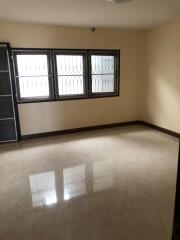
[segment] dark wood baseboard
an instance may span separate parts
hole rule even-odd
[[[54,136],[58,135],[62,135],[66,134],[75,133],[81,132],[90,131],[101,129],[113,128],[118,127],[128,126],[137,125],[141,125],[152,128],[159,131],[170,135],[174,137],[180,138],[180,133],[175,132],[161,127],[155,125],[144,121],[137,120],[135,121],[124,122],[118,123],[108,124],[91,126],[87,127],[71,129],[57,131],[40,133],[34,134],[20,136],[22,140],[39,138],[46,137]]]
[[[21,138],[22,140],[38,138],[45,137],[60,135],[68,134],[73,133],[83,132],[87,131],[91,131],[100,129],[104,129],[111,128],[127,126],[138,125],[140,124],[140,121],[136,120],[138,121],[133,121],[117,123],[107,124],[102,125],[98,125],[86,127],[71,129],[57,131],[49,132],[40,133],[27,135],[22,135]]]
[[[180,133],[175,132],[164,128],[158,126],[144,121],[139,121],[139,124],[146,126],[146,127],[150,127],[151,128],[159,131],[170,135],[177,138],[180,138]]]
[[[173,231],[173,233],[172,240],[176,240],[180,239],[180,141],[179,144],[179,149],[178,166],[177,175],[176,190],[175,207],[174,214]]]

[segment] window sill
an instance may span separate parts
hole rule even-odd
[[[105,98],[118,97],[121,95],[117,94],[114,94],[110,95],[92,95],[88,97],[86,96],[66,98],[49,99],[45,99],[33,100],[18,100],[17,103],[20,104],[36,103],[47,102],[56,102],[61,101],[80,100],[88,100],[92,99]]]

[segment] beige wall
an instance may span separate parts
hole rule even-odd
[[[180,133],[180,21],[170,24],[159,27],[147,32],[145,38],[145,59],[146,65],[144,79],[144,89],[143,106],[141,110],[141,119],[157,125]]]
[[[77,28],[61,27],[44,25],[22,24],[5,23],[1,22],[0,25],[0,41],[5,41],[10,42],[13,47],[27,47],[62,48],[79,48],[114,49],[121,49],[121,55],[120,88],[120,97],[95,99],[89,100],[80,100],[42,103],[22,104],[18,106],[19,110],[20,118],[21,131],[23,135],[44,132],[95,125],[128,121],[137,120],[140,116],[140,88],[142,77],[142,63],[143,45],[144,41],[142,32],[126,30],[108,29],[98,29],[94,34],[87,28]]]
[[[146,32],[138,31],[111,29],[99,29],[94,33],[87,28],[76,28],[31,24],[0,23],[0,41],[5,41],[10,42],[13,47],[70,48],[121,49],[120,97],[85,100],[80,100],[64,101],[43,103],[21,104],[18,106],[19,110],[21,130],[23,135],[51,131],[112,123],[137,120],[140,119],[180,133],[180,21],[172,24],[162,26]]]

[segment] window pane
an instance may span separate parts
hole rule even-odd
[[[93,93],[108,92],[113,92],[114,90],[114,75],[92,75],[92,91]]]
[[[60,95],[83,94],[83,76],[59,76],[58,78],[59,94]]]
[[[17,55],[17,62],[19,82],[20,92],[20,97],[23,98],[48,97],[49,97],[49,87],[48,68],[47,55]]]
[[[40,77],[19,77],[20,94],[21,98],[23,98],[48,97],[49,95],[49,85],[48,76],[42,76]]]
[[[92,83],[92,93],[99,93],[110,92],[114,92],[114,56],[106,56],[92,55],[91,58],[91,65]]]
[[[56,56],[57,64],[58,84],[58,87],[59,95],[74,95],[83,94],[84,92],[84,85],[83,78],[84,80],[83,73],[83,56],[79,55],[58,55]]]

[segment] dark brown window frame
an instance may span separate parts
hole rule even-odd
[[[14,75],[16,87],[16,95],[17,101],[18,103],[25,102],[34,102],[45,101],[49,101],[54,99],[54,93],[53,88],[54,90],[53,81],[53,74],[51,58],[51,52],[47,50],[35,49],[24,49],[22,50],[13,50],[12,52],[14,67]],[[20,95],[19,76],[17,63],[17,59],[16,56],[19,55],[46,55],[47,57],[48,76],[49,84],[49,97],[32,97],[22,98]]]
[[[12,48],[12,54],[14,67],[14,71],[16,88],[16,93],[17,103],[21,104],[22,103],[35,103],[40,102],[59,101],[85,99],[103,98],[112,97],[116,97],[120,95],[120,50],[88,49],[55,49],[33,48]],[[43,54],[47,54],[48,63],[49,79],[49,90],[50,94],[49,98],[20,98],[20,90],[19,86],[18,75],[17,60],[16,55],[23,54],[23,55],[28,54],[26,55],[35,54]],[[84,77],[84,94],[69,95],[59,96],[58,91],[58,80],[57,71],[56,56],[61,54],[74,55],[83,55]],[[115,61],[114,78],[114,92],[107,92],[93,93],[91,88],[92,84],[91,75],[91,55],[114,56]]]
[[[119,90],[120,66],[120,51],[114,50],[89,50],[88,53],[89,65],[88,63],[89,71],[89,93],[92,99],[93,98],[102,97],[106,97],[119,96]],[[91,61],[91,57],[92,55],[103,56],[113,56],[115,61],[114,68],[114,92],[106,92],[96,93],[92,93],[92,78]]]
[[[86,98],[88,97],[88,93],[87,89],[88,89],[86,78],[87,74],[87,70],[86,61],[87,55],[86,51],[80,50],[73,50],[75,51],[67,50],[53,50],[53,59],[54,67],[53,65],[54,70],[54,74],[55,88],[55,92],[56,100],[65,100]],[[56,56],[60,56],[58,55],[71,55],[82,56],[83,58],[83,77],[84,93],[82,94],[62,95],[64,96],[60,95],[59,96],[58,89],[58,78],[57,63]]]

